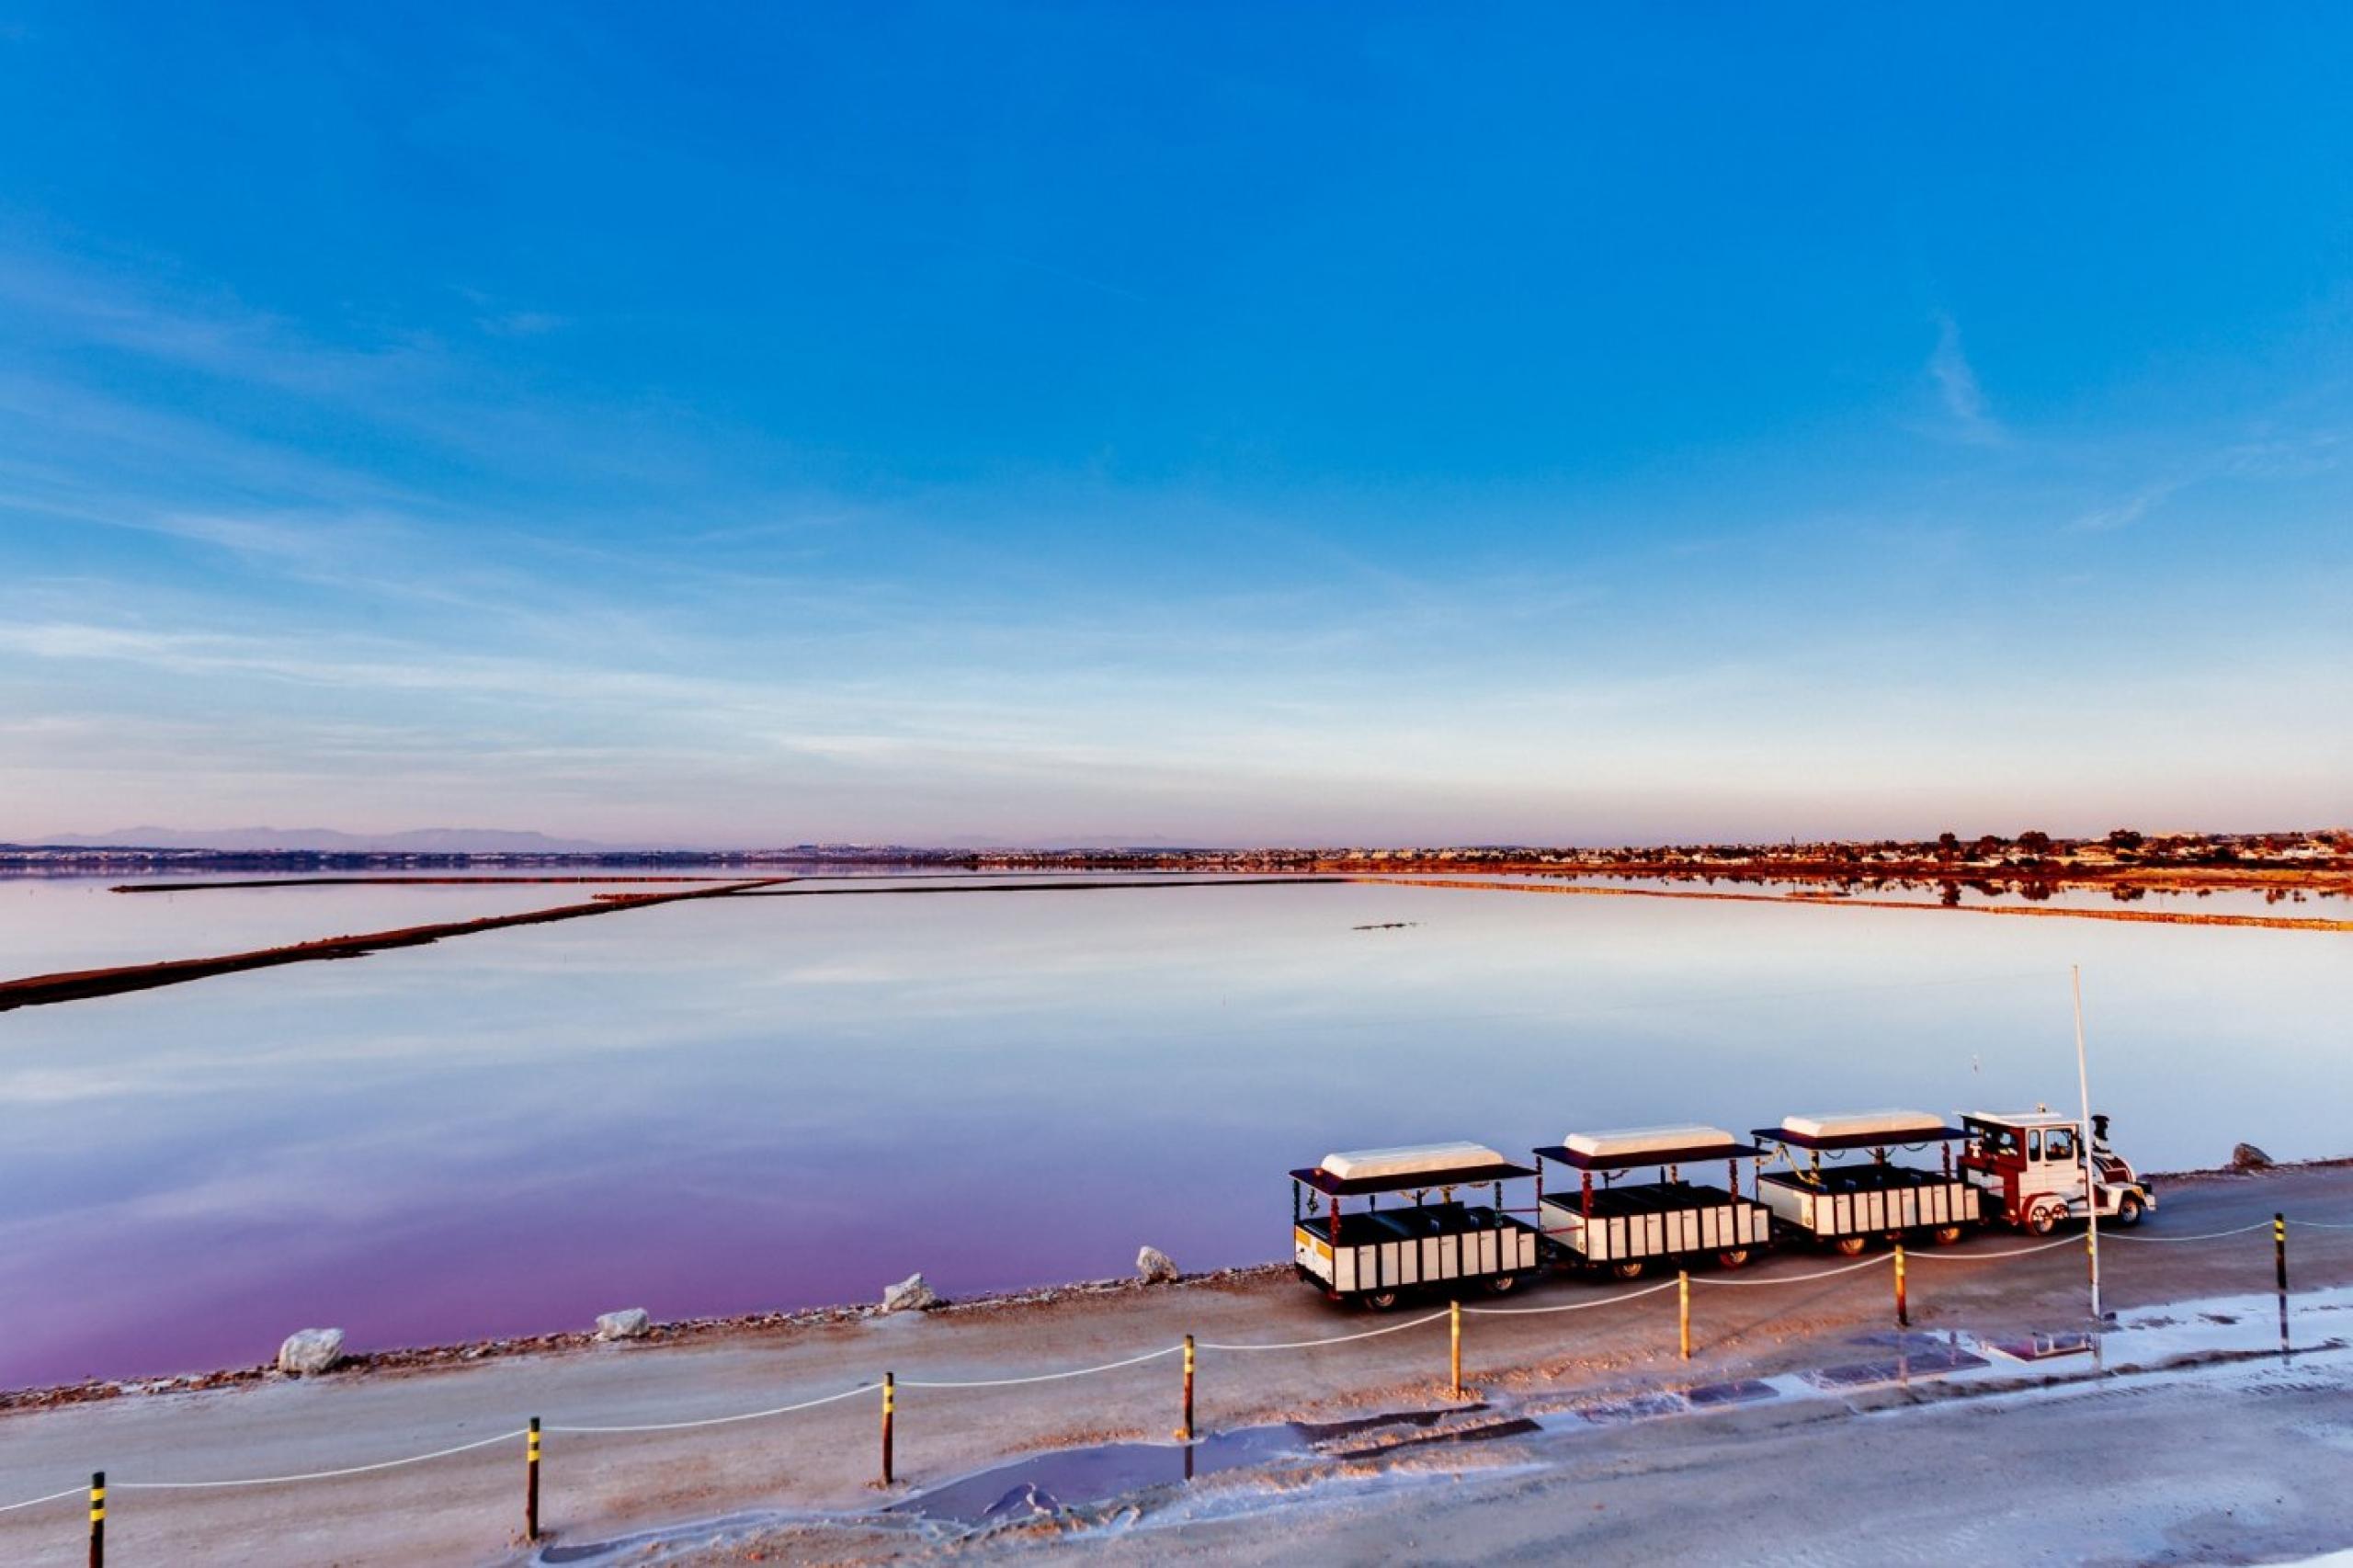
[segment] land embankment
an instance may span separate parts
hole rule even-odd
[[[1824,906],[1996,915],[2341,933],[2353,932],[2353,917],[2214,913],[2195,910],[2120,908],[2040,903],[1931,903],[1910,900],[1811,892],[1756,892],[1688,887],[1633,887],[1608,883],[1543,881],[1507,881],[1490,879],[1427,876],[1398,878],[1358,876],[1347,880],[1433,888],[1574,896],[1615,896],[1782,904],[1797,902]]]
[[[508,927],[563,921],[752,891],[786,879],[761,879],[675,892],[608,894],[590,901],[460,921],[421,925],[211,956],[31,976],[0,982],[0,1010],[99,997],[165,986],[215,976],[301,962],[358,958],[373,952],[420,946]]]
[[[247,951],[0,980],[0,1010],[91,999],[293,963],[351,959],[507,928],[641,909],[691,900],[743,896],[828,896],[1077,892],[1125,889],[1164,890],[1192,887],[1279,884],[1338,880],[1306,876],[1268,876],[1246,879],[1096,878],[1054,881],[989,880],[946,885],[898,885],[886,881],[827,887],[787,887],[797,879],[786,877],[725,881],[677,892],[604,893],[588,902],[466,920],[337,936]],[[194,891],[302,885],[291,881],[116,887],[113,892]],[[564,881],[569,879],[361,878],[355,882]]]
[[[84,1401],[0,1415],[0,1505],[109,1473],[109,1541],[134,1561],[386,1563],[495,1562],[518,1556],[524,1420],[547,1423],[542,1518],[562,1551],[649,1530],[661,1540],[628,1561],[870,1558],[954,1547],[986,1553],[1074,1539],[1117,1552],[1472,1558],[1574,1537],[1611,1562],[1659,1556],[1717,1529],[1711,1561],[1758,1556],[1789,1528],[1857,1548],[1847,1560],[1938,1559],[1960,1535],[1905,1536],[1912,1517],[1997,1519],[2013,1497],[1984,1466],[2009,1467],[2020,1486],[2052,1485],[2032,1460],[2043,1453],[2077,1489],[2141,1484],[2158,1454],[2199,1446],[2235,1487],[2254,1453],[2279,1482],[2266,1506],[2313,1534],[2311,1506],[2287,1506],[2299,1459],[2206,1396],[2187,1446],[2109,1404],[2020,1406],[2022,1393],[2079,1381],[2103,1398],[2126,1386],[2119,1360],[2020,1366],[2016,1379],[1950,1391],[1952,1409],[2005,1410],[1999,1423],[1961,1415],[1946,1483],[1915,1491],[1923,1459],[1881,1417],[1948,1397],[1925,1384],[1765,1403],[1617,1431],[1665,1389],[1799,1377],[1869,1357],[1892,1357],[1892,1270],[1883,1256],[1834,1276],[1842,1261],[1808,1253],[1694,1279],[1692,1360],[1678,1358],[1675,1291],[1561,1279],[1496,1305],[1579,1310],[1465,1316],[1466,1401],[1450,1397],[1446,1323],[1339,1312],[1279,1270],[1061,1291],[886,1317],[851,1312],[690,1328],[652,1342],[542,1348]],[[1176,1342],[1188,1333],[1200,1344],[1197,1425],[1207,1433],[1291,1421],[1326,1424],[1315,1451],[1273,1478],[1241,1470],[1209,1479],[1161,1528],[1073,1538],[1069,1517],[972,1539],[877,1509],[1015,1457],[1122,1439],[1165,1443],[1179,1416]],[[2102,1246],[2105,1304],[2128,1315],[2167,1304],[2267,1295],[2273,1284],[2272,1213],[2289,1214],[2293,1286],[2307,1295],[2353,1285],[2353,1168],[2339,1165],[2166,1179],[2152,1222]],[[2084,1327],[2086,1273],[2080,1244],[2023,1254],[2024,1237],[1994,1233],[1912,1257],[1908,1290],[1915,1331],[1995,1341]],[[79,1512],[54,1504],[0,1516],[0,1560],[28,1563],[81,1562]],[[2245,1405],[2248,1419],[2345,1422],[2317,1392],[2329,1364],[2302,1321],[2304,1383]],[[2265,1314],[2191,1313],[2200,1332],[2245,1337],[2216,1367],[2277,1358]],[[488,1446],[410,1466],[262,1486],[165,1491],[146,1486],[334,1471],[486,1440]],[[878,1491],[878,1380],[896,1373],[896,1486]],[[2030,1559],[2100,1557],[2091,1522],[2071,1516]],[[1501,1535],[1471,1533],[1462,1479],[1496,1486]],[[1557,1416],[1603,1437],[1563,1456],[1548,1449]],[[1156,1352],[1159,1358],[1066,1381],[1020,1381]],[[691,1426],[847,1393],[835,1402],[753,1420]],[[1125,1526],[1154,1525],[1165,1499],[1117,1515]],[[1703,1482],[1718,1489],[1678,1513],[1665,1506]],[[2111,1477],[2089,1457],[2101,1451],[2134,1456]],[[1282,1499],[1280,1530],[1258,1535],[1269,1498]],[[2313,1452],[2342,1471],[2326,1437]],[[2101,1449],[2068,1448],[2097,1430]]]

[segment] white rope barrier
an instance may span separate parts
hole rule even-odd
[[[2100,1235],[2103,1241],[2116,1241],[2149,1243],[2200,1242],[2242,1234],[2260,1230],[2269,1231],[2272,1221],[2266,1220],[2234,1229],[2189,1235],[2149,1235],[2104,1227]]]
[[[1178,1344],[1122,1360],[1081,1369],[1006,1379],[965,1381],[923,1381],[904,1379],[898,1380],[896,1386],[903,1389],[914,1388],[945,1390],[1007,1387],[1073,1379],[1143,1364],[1179,1353],[1184,1346]]]
[[[1506,1308],[1488,1308],[1466,1306],[1461,1309],[1464,1312],[1483,1315],[1521,1315],[1555,1313],[1606,1307],[1652,1295],[1675,1287],[1677,1281],[1669,1279],[1658,1284],[1605,1298],[1554,1306]]]
[[[1299,1341],[1256,1344],[1224,1344],[1199,1342],[1198,1349],[1240,1352],[1267,1351],[1311,1348],[1352,1342],[1405,1331],[1447,1320],[1449,1313],[1441,1312],[1420,1318],[1357,1334]]]
[[[1965,1263],[2026,1256],[2064,1246],[2084,1244],[2083,1238],[2077,1235],[2064,1235],[2039,1244],[1995,1252],[1950,1253],[1907,1251],[1907,1261],[1920,1261]]]
[[[421,1463],[511,1441],[527,1435],[523,1427],[509,1432],[425,1454],[334,1470],[267,1477],[196,1482],[109,1482],[111,1491],[182,1491],[264,1486],[338,1478],[389,1470]]]
[[[869,1381],[818,1399],[761,1410],[715,1417],[653,1424],[601,1426],[543,1425],[542,1432],[575,1435],[607,1435],[676,1431],[735,1424],[803,1411],[833,1403],[881,1388],[881,1383]]]
[[[110,1482],[119,1491],[190,1491],[280,1485],[374,1473],[476,1451],[524,1437],[527,1429],[520,1428],[430,1452],[336,1469],[271,1476],[211,1481]],[[732,1425],[811,1410],[874,1392],[883,1385],[870,1381],[817,1399],[727,1415],[670,1422],[620,1425],[545,1425],[544,1433],[585,1436],[671,1432]],[[933,1390],[982,1389],[1029,1385],[1089,1376],[1146,1364],[1180,1353],[1183,1345],[1174,1345],[1116,1361],[1065,1370],[990,1380],[904,1380],[899,1388]],[[1198,1350],[1239,1353],[1319,1349],[1414,1330],[1446,1320],[1449,1312],[1438,1312],[1357,1333],[1302,1340],[1258,1343],[1198,1342]],[[1604,1298],[1547,1306],[1461,1308],[1464,1313],[1496,1316],[1541,1315],[1614,1307],[1676,1288],[1680,1281],[1671,1279]],[[1692,1283],[1719,1288],[1767,1288],[1805,1283],[1844,1276],[1891,1262],[1893,1254],[1880,1254],[1837,1267],[1777,1278],[1732,1279],[1694,1277]],[[1994,1252],[1950,1253],[1911,1251],[1913,1261],[1969,1263],[2021,1256],[2081,1244],[2083,1238],[2070,1234],[2033,1245]],[[2110,1229],[2105,1239],[2132,1242],[2204,1242],[2269,1229],[2268,1220],[2227,1230],[2187,1235],[2143,1235]],[[87,1489],[80,1486],[0,1506],[1,1515],[83,1496]],[[2353,1224],[2291,1219],[2287,1223],[2313,1229],[2353,1232]]]

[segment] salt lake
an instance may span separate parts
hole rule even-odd
[[[0,1016],[0,1387],[255,1364],[292,1327],[337,1324],[358,1349],[581,1328],[606,1309],[642,1304],[660,1319],[862,1301],[918,1268],[947,1295],[1123,1273],[1146,1242],[1194,1269],[1283,1256],[1290,1204],[1282,1171],[1337,1148],[1468,1137],[1522,1150],[1577,1129],[1699,1119],[1745,1130],[1797,1110],[1907,1104],[1940,1110],[2072,1103],[2075,1091],[2068,965],[2082,964],[2095,1103],[2144,1168],[2216,1165],[2244,1138],[2285,1159],[2347,1153],[2353,948],[2343,935],[1914,911],[1328,883],[929,896],[748,897],[689,902]],[[112,894],[102,881],[0,881],[0,976],[133,961],[577,902],[596,887],[376,886]]]

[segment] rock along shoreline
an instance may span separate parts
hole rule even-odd
[[[313,1375],[339,1380],[356,1375],[443,1369],[505,1358],[568,1352],[612,1352],[706,1342],[764,1330],[835,1325],[877,1319],[890,1314],[880,1304],[834,1305],[651,1323],[643,1333],[620,1342],[601,1338],[596,1326],[536,1335],[345,1353],[331,1371]],[[1013,1307],[1235,1284],[1289,1273],[1288,1263],[1265,1263],[1183,1275],[1174,1279],[1104,1278],[943,1300],[921,1310],[926,1316],[952,1317]],[[192,1392],[292,1380],[272,1361],[232,1369],[146,1378],[102,1379],[0,1392],[0,1415],[143,1396]]]
[[[513,1358],[574,1352],[622,1353],[648,1347],[706,1343],[756,1331],[835,1325],[881,1318],[887,1310],[879,1303],[833,1305],[651,1323],[642,1334],[619,1343],[601,1339],[596,1326],[535,1335],[347,1353],[326,1378],[436,1370]],[[944,1300],[923,1310],[925,1315],[951,1317],[1023,1306],[1226,1286],[1269,1278],[1290,1271],[1289,1263],[1267,1262],[1152,1280],[1131,1277],[1085,1280]],[[0,1415],[79,1405],[118,1399],[201,1392],[290,1380],[272,1361],[237,1368],[152,1378],[91,1379],[74,1383],[0,1392]],[[2258,1182],[2295,1172],[2353,1167],[2353,1154],[2242,1168],[2225,1166],[2149,1174],[2154,1182]]]

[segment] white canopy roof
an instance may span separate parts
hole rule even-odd
[[[2072,1114],[2041,1109],[2019,1112],[1970,1111],[1962,1113],[1965,1119],[2001,1124],[2032,1127],[2056,1124],[2075,1125],[2078,1119]]]
[[[1327,1153],[1320,1164],[1324,1171],[1344,1180],[1383,1179],[1506,1163],[1503,1155],[1491,1148],[1472,1142],[1459,1142]]]
[[[1704,1125],[1679,1125],[1569,1134],[1563,1144],[1570,1151],[1600,1158],[1620,1158],[1655,1152],[1706,1148],[1736,1142],[1732,1132]]]
[[[1903,1142],[1906,1136],[1941,1131],[1945,1124],[1941,1117],[1929,1113],[1900,1108],[1786,1117],[1781,1124],[1784,1131],[1812,1139],[1841,1138],[1884,1134],[1893,1142]]]

